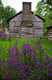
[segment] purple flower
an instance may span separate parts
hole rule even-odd
[[[8,47],[7,51],[8,51],[12,50]]]
[[[0,61],[2,61],[1,58]]]
[[[15,72],[15,69],[13,69],[13,72]]]
[[[40,46],[35,46],[38,48]]]
[[[18,73],[18,77],[19,76],[22,74]]]
[[[31,59],[34,59],[34,57],[31,57]]]
[[[36,57],[36,54],[33,54],[34,57]]]
[[[43,72],[43,70],[40,71]]]
[[[36,74],[34,74],[33,76],[35,79]]]
[[[11,60],[7,59],[7,63],[10,63],[10,61]]]
[[[40,37],[39,34],[38,37]]]
[[[18,43],[18,40],[15,40],[16,43]]]
[[[39,74],[38,80],[41,80],[42,76],[40,75]]]
[[[24,78],[23,80],[25,80]]]
[[[27,64],[30,65],[30,63],[31,62],[27,61]]]
[[[50,68],[49,70],[47,67],[47,74],[50,76],[52,76],[52,69]]]
[[[32,39],[36,37],[34,36],[30,36]]]
[[[49,58],[45,61],[48,62],[49,62]]]
[[[47,74],[50,76],[52,76],[52,73]]]
[[[15,56],[13,60],[16,61],[17,61],[17,58]]]
[[[41,48],[39,48],[39,52],[41,52]]]
[[[39,57],[39,54],[38,55]]]
[[[49,58],[52,60],[52,57]]]
[[[2,36],[6,36],[6,33],[3,33]]]
[[[27,72],[27,75],[30,76],[32,74],[29,72]]]
[[[20,72],[22,73],[22,72],[26,70],[24,69],[23,68]]]
[[[26,69],[30,68],[29,67],[29,66],[30,65],[26,66]]]
[[[37,33],[38,32],[35,32],[35,36]]]
[[[36,66],[39,70],[39,61],[36,62]]]
[[[29,73],[31,70],[32,69],[28,69]]]
[[[2,53],[4,56],[4,51]]]
[[[31,57],[31,55],[28,56]]]
[[[35,53],[35,51],[32,51],[32,53]]]
[[[34,44],[36,43],[35,41]]]
[[[52,50],[52,47],[51,48]]]
[[[49,57],[47,56],[49,55],[45,54],[46,57]]]
[[[11,39],[12,35],[9,33],[10,34],[8,34]]]
[[[6,71],[4,79],[9,79],[9,73],[7,72]]]

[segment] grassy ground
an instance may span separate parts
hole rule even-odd
[[[11,38],[11,41],[7,40],[3,41],[5,40],[0,40],[0,58],[2,58],[2,52],[3,50],[5,54],[5,58],[9,57],[8,56],[8,54],[7,50],[10,44],[12,43],[13,46],[13,43],[16,43],[13,41],[18,40],[18,47],[21,52],[21,47],[23,43],[27,43],[27,39],[25,39],[15,38],[17,39]],[[42,39],[43,43],[42,41],[42,48],[45,54],[50,53],[48,55],[52,56],[52,50],[51,52],[52,48],[51,50],[52,46],[52,41],[47,39],[44,37]],[[35,38],[31,39],[28,39],[29,43],[32,45],[34,45],[34,41],[35,42],[40,38]],[[38,49],[37,52],[38,54]]]

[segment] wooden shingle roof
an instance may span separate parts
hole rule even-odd
[[[15,15],[7,20],[8,24],[9,22],[9,21],[18,15],[22,13],[22,11],[21,11]],[[45,19],[44,19],[38,15],[36,13],[36,16],[43,20],[45,23]],[[31,13],[33,14],[32,10]]]
[[[52,28],[52,24],[51,23],[48,27],[47,25],[47,29]]]

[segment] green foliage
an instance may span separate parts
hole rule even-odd
[[[9,6],[4,7],[1,0],[0,1],[0,23],[3,23],[4,26],[9,26],[7,22],[8,19],[16,14],[16,10],[13,8],[12,8]]]
[[[43,17],[45,19],[44,28],[44,32],[47,32],[47,28],[46,27],[51,24],[52,24],[52,20],[50,18],[50,14],[48,14]]]
[[[4,12],[4,8],[2,3],[1,0],[0,1],[0,23],[1,23],[3,16]]]
[[[16,14],[16,10],[15,9],[10,7],[11,6],[7,6],[4,8],[4,12],[3,23],[5,26],[8,25],[7,21],[8,19]]]
[[[0,32],[3,32],[1,29]]]
[[[36,12],[38,15],[45,19],[44,27],[44,31],[46,34],[47,30],[46,27],[51,24],[52,24],[52,0],[42,0],[37,3]]]
[[[33,14],[36,15],[36,11],[35,10]]]
[[[16,14],[16,10],[15,9],[10,7],[11,6],[6,6],[4,10],[5,12],[5,18],[7,18],[7,19],[15,15]]]
[[[52,0],[42,0],[42,2],[43,2],[51,6],[52,6]]]

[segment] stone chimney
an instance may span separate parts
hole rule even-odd
[[[31,17],[31,2],[23,2],[23,6],[22,15],[22,26],[27,26],[28,27],[32,26]]]

